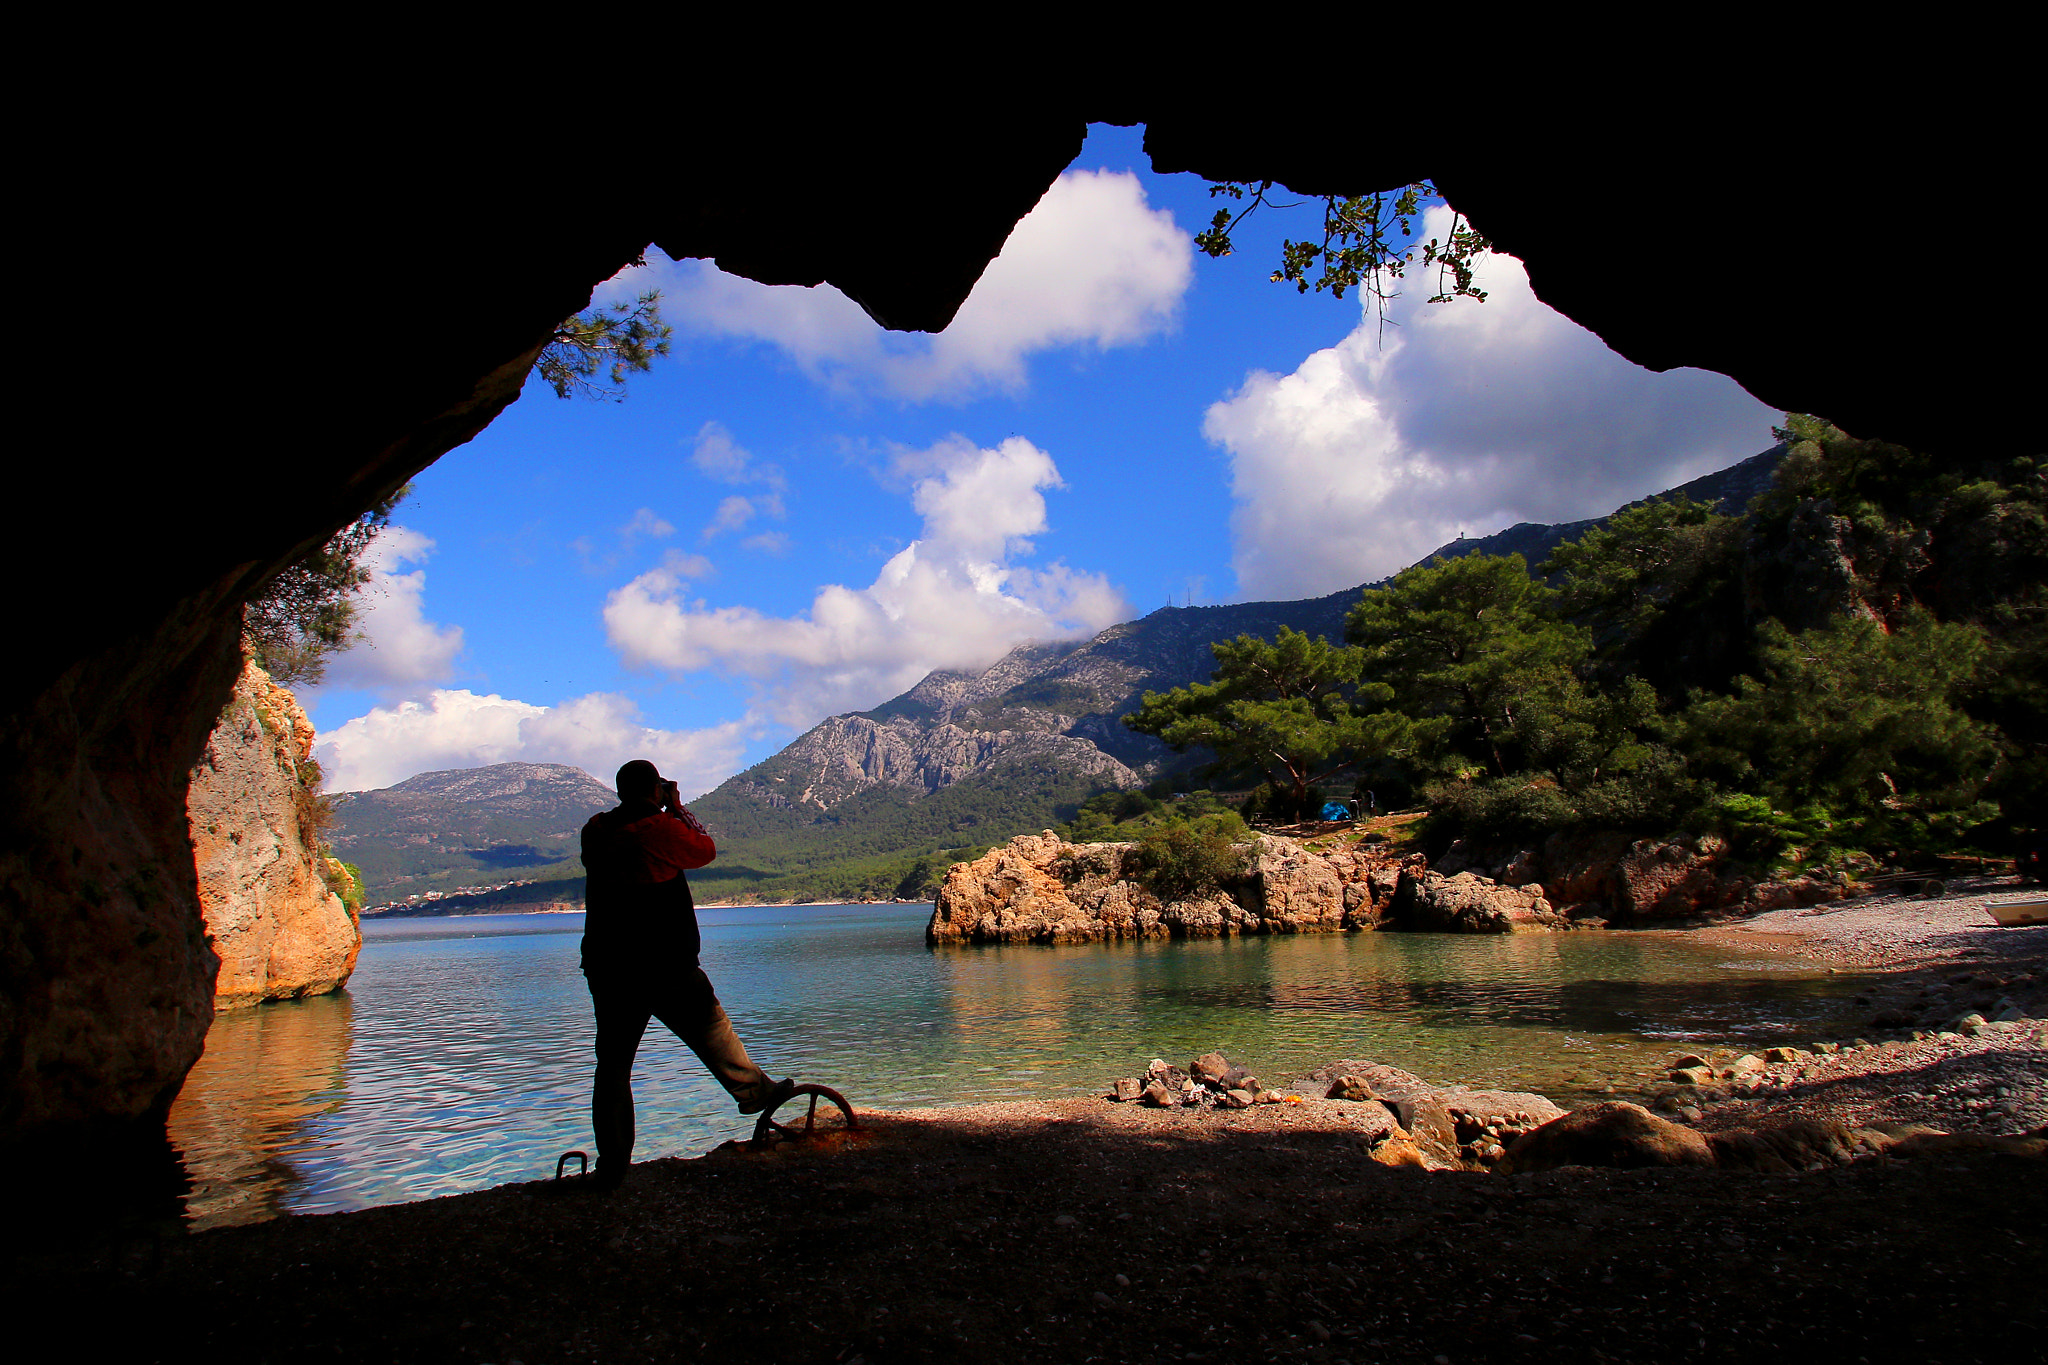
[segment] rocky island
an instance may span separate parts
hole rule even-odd
[[[1362,830],[1333,825],[1308,838],[1264,833],[1237,847],[1240,872],[1192,895],[1164,900],[1149,889],[1136,842],[1073,843],[1050,831],[1016,837],[970,863],[955,864],[944,877],[926,933],[927,943],[1071,943],[1132,939],[1358,931],[1381,928],[1472,933],[1533,932],[1610,925],[1648,926],[1713,915],[1724,917],[1838,900],[1850,894],[1849,884],[1806,877],[1757,881],[1729,867],[1726,842],[1707,836],[1689,840],[1632,840],[1616,836],[1552,840],[1491,859],[1459,843],[1434,863],[1389,841],[1382,821]]]

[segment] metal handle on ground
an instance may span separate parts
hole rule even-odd
[[[821,1085],[805,1084],[796,1086],[782,1103],[760,1114],[750,1145],[756,1150],[765,1150],[777,1141],[799,1141],[812,1137],[819,1098],[828,1099],[844,1114],[847,1130],[857,1129],[859,1124],[848,1101],[837,1090]],[[809,1096],[809,1104],[801,1126],[777,1124],[772,1116],[784,1105],[801,1096]]]

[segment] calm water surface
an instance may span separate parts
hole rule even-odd
[[[1274,1084],[1340,1056],[1386,1062],[1439,1081],[1533,1089],[1568,1102],[1658,1061],[1677,1040],[1770,1042],[1807,1036],[1839,1016],[1855,981],[1659,936],[1618,933],[1494,936],[1354,934],[1062,947],[925,948],[921,933],[930,905],[768,907],[701,910],[705,965],[750,1051],[770,1072],[837,1085],[858,1103],[895,1107],[1093,1093],[1159,1055],[1177,1061],[1217,1048]],[[505,915],[367,922],[360,964],[346,993],[222,1014],[170,1117],[193,1181],[187,1211],[201,1227],[398,1202],[547,1176],[562,1150],[590,1147],[587,1108],[593,1025],[578,962],[581,915]],[[640,1158],[697,1153],[752,1129],[678,1041],[654,1024],[635,1071]]]

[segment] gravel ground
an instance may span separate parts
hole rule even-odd
[[[29,1251],[14,1241],[0,1295],[14,1321],[63,1323],[70,1352],[103,1359],[276,1361],[759,1362],[878,1365],[899,1361],[1275,1361],[1329,1364],[1749,1360],[1788,1349],[1828,1360],[2006,1362],[2037,1357],[2048,1313],[2037,1283],[2048,1218],[2048,1163],[1985,1153],[1928,1161],[1869,1160],[1793,1177],[1701,1170],[1567,1170],[1511,1177],[1386,1168],[1364,1156],[1350,1105],[1322,1100],[1235,1112],[1150,1109],[1080,1099],[871,1115],[865,1137],[818,1149],[649,1163],[615,1196],[563,1195],[533,1184],[360,1213],[289,1219],[186,1237]]]
[[[1836,1119],[1855,1126],[1923,1122],[1953,1133],[2025,1134],[2048,1122],[2048,927],[1999,927],[1984,908],[1985,902],[2033,889],[2007,877],[1951,884],[1954,894],[1936,898],[1874,896],[1816,907],[1775,911],[1736,923],[1675,932],[1752,951],[1761,949],[1821,962],[1862,976],[1865,988],[1853,1001],[1864,1014],[1867,1034],[1836,1052],[1802,1048],[1802,1056],[1723,1084],[1692,1088],[1651,1079],[1642,1098],[1656,1107],[1711,1130],[1796,1117]],[[1727,1068],[1736,1055],[1724,1047],[1706,1055],[1717,1068]],[[1982,1024],[1957,1025],[1973,1014]]]
[[[2048,926],[2005,928],[1998,925],[1984,908],[1986,901],[2015,897],[2035,888],[2009,877],[1950,883],[1955,893],[1937,898],[1877,895],[1811,907],[1767,912],[1733,924],[1678,932],[1752,949],[1767,946],[1838,966],[1864,969],[1925,965],[1968,958],[1991,962],[2048,958]]]

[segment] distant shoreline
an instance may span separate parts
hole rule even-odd
[[[544,903],[536,906],[492,906],[469,908],[463,907],[444,909],[437,902],[419,906],[363,912],[362,919],[379,922],[393,920],[423,918],[454,918],[511,914],[580,914],[587,912],[583,904]],[[697,902],[696,909],[788,908],[805,906],[932,905],[930,900],[856,901],[829,901],[792,900],[788,901],[749,901],[741,902],[713,901]]]

